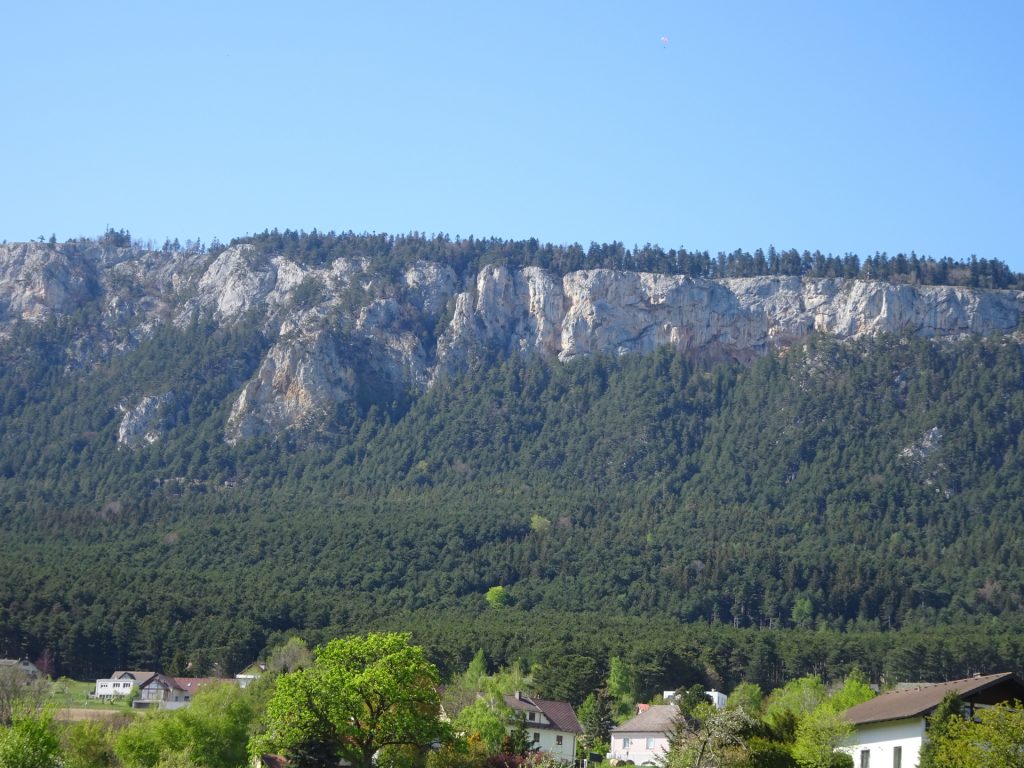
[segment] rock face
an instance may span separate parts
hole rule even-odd
[[[974,334],[1006,333],[1016,328],[1024,305],[1024,294],[1012,291],[990,291],[942,286],[914,286],[850,280],[784,277],[702,280],[679,276],[597,270],[573,272],[559,280],[533,267],[512,274],[500,267],[480,272],[474,293],[459,294],[454,319],[439,344],[438,359],[450,369],[457,369],[471,349],[485,346],[507,351],[533,351],[564,360],[600,352],[645,353],[666,345],[704,357],[745,361],[818,332],[845,338],[885,333],[945,338]]]
[[[73,250],[61,250],[41,244],[26,243],[2,246],[0,252],[0,320],[9,322],[14,320],[41,321],[55,313],[60,314],[72,312],[94,294],[96,267]]]
[[[297,332],[274,345],[267,354],[254,378],[247,382],[233,405],[224,437],[230,443],[276,431],[310,425],[323,418],[337,405],[351,399],[356,383],[356,373],[339,349],[338,340],[325,330],[318,329],[307,333]]]
[[[118,444],[128,447],[134,447],[144,443],[148,445],[157,441],[165,427],[165,410],[174,400],[173,392],[167,392],[160,395],[150,395],[143,397],[141,401],[132,408],[126,409],[118,430]]]
[[[255,319],[273,340],[254,376],[237,393],[224,434],[229,443],[278,430],[308,428],[363,392],[378,391],[383,401],[399,393],[421,391],[440,376],[458,375],[478,355],[533,355],[562,360],[599,353],[645,353],[666,345],[706,359],[745,361],[795,343],[816,332],[844,339],[873,334],[913,334],[939,339],[1016,331],[1020,323],[1024,299],[1020,292],[835,279],[772,277],[714,280],[600,269],[557,274],[535,267],[488,266],[475,275],[458,275],[447,265],[421,260],[399,272],[376,272],[368,259],[341,258],[312,268],[278,254],[262,254],[252,245],[235,245],[214,255],[106,247],[90,242],[53,245],[39,243],[0,245],[0,340],[20,321],[36,322],[73,313],[93,301],[99,304],[102,321],[75,340],[72,353],[82,365],[131,349],[163,323],[186,324],[199,317],[224,325]],[[118,440],[127,447],[158,439],[169,395],[136,394],[136,405],[125,409]]]

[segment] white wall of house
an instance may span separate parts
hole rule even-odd
[[[669,737],[665,734],[653,734],[649,732],[616,732],[611,735],[609,758],[616,760],[630,760],[638,765],[649,764],[661,764],[669,749]]]
[[[127,697],[138,683],[132,678],[96,679],[95,696],[99,698]]]
[[[919,756],[925,733],[925,721],[921,717],[857,726],[855,732],[841,749],[852,756],[854,768],[862,768],[863,764],[862,751],[867,753],[867,768],[893,768],[895,764],[896,747],[901,750],[899,768],[918,768]]]
[[[526,728],[533,748],[550,754],[561,761],[570,762],[575,760],[576,734],[556,730],[544,729],[531,729],[528,722]]]

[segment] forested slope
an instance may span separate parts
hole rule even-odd
[[[830,662],[919,677],[906,661],[937,626],[956,639],[985,626],[984,648],[950,640],[959,649],[930,658],[943,675],[1019,658],[1024,500],[1024,366],[1019,339],[1005,336],[948,343],[888,337],[844,342],[818,338],[745,366],[700,364],[667,349],[650,355],[598,356],[562,363],[534,358],[481,358],[463,375],[440,380],[422,395],[383,401],[368,392],[339,407],[328,429],[225,444],[222,434],[232,399],[273,341],[258,322],[167,326],[105,365],[75,366],[66,352],[76,329],[91,322],[87,310],[74,317],[19,327],[0,351],[5,363],[0,379],[0,655],[53,653],[60,671],[83,676],[154,665],[241,666],[283,632],[299,630],[314,638],[380,625],[418,630],[440,660],[455,664],[479,642],[498,660],[539,660],[559,644],[593,655],[612,652],[659,655],[662,670],[680,663],[692,673],[771,680]],[[120,404],[151,380],[176,392],[164,439],[130,449],[117,445]],[[504,585],[513,605],[500,611],[486,606],[484,592]],[[822,654],[807,656],[789,646],[813,635]],[[628,650],[647,634],[652,645]]]

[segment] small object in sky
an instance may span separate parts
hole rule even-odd
[[[660,37],[660,41],[663,46],[667,46],[669,42],[669,37],[664,35]]]

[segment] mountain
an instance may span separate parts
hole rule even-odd
[[[355,244],[313,262],[250,243],[236,244],[217,253],[159,252],[89,243],[0,245],[0,333],[8,337],[19,323],[44,323],[91,310],[96,324],[80,328],[70,353],[74,364],[91,365],[132,349],[163,326],[182,328],[197,321],[223,328],[254,320],[271,343],[258,367],[236,395],[223,434],[228,442],[289,430],[308,430],[348,401],[422,393],[438,377],[458,376],[481,355],[532,355],[564,361],[597,354],[648,353],[666,346],[698,359],[747,362],[818,333],[845,339],[889,333],[947,339],[1015,331],[1024,301],[1022,292],[933,285],[923,286],[851,279],[784,276],[715,279],[607,269],[576,270],[562,274],[536,266],[485,265],[476,272],[456,272],[448,262],[414,258],[382,270],[354,236]],[[161,414],[174,404],[171,389],[160,392],[135,392],[136,401],[126,404],[118,440],[124,444],[159,438]]]
[[[463,653],[470,636],[453,637],[439,616],[457,616],[511,659],[530,651],[501,638],[483,594],[504,585],[518,621],[540,622],[540,646],[565,631],[562,616],[733,628],[737,631],[913,632],[991,622],[989,658],[1012,658],[1024,586],[1019,533],[1024,512],[1024,403],[1020,280],[997,262],[833,257],[792,252],[721,255],[487,240],[275,232],[211,247],[144,249],[115,232],[94,240],[0,245],[0,655],[54,653],[61,668],[78,674],[169,663],[176,652],[236,666],[285,632],[325,633],[405,620],[435,637],[438,652]],[[734,676],[750,675],[748,661],[714,662]],[[944,669],[958,671],[976,659],[959,651]]]

